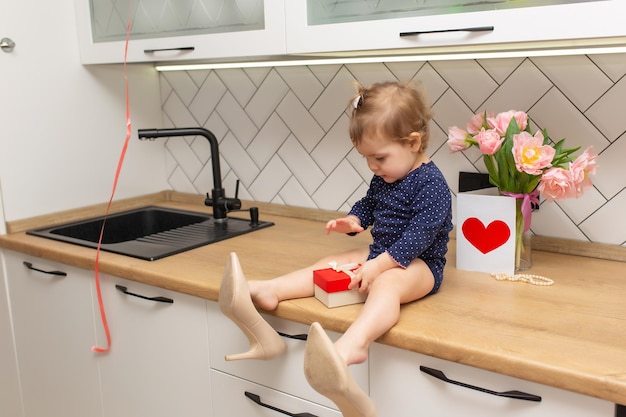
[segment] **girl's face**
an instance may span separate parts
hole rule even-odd
[[[392,183],[405,177],[413,170],[425,162],[428,162],[428,157],[423,153],[419,152],[421,142],[419,134],[415,133],[411,135],[415,139],[412,144],[403,143],[390,139],[377,136],[364,136],[360,144],[356,146],[357,151],[365,157],[369,168],[375,175],[380,176],[386,183]]]

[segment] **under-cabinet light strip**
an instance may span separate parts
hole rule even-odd
[[[626,53],[626,46],[614,46],[612,47],[578,48],[501,51],[454,53],[422,55],[378,56],[330,58],[294,59],[267,61],[252,61],[217,63],[158,65],[154,66],[157,71],[177,71],[208,70],[238,68],[250,68],[296,66],[329,65],[337,65],[371,63],[412,62],[419,62],[439,60],[454,60],[523,57],[554,56],[600,54]]]

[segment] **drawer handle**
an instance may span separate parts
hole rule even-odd
[[[497,392],[483,388],[448,379],[442,371],[420,365],[420,370],[432,376],[445,382],[493,395],[502,397],[530,401],[539,402],[543,399],[539,396],[514,390],[513,391]]]
[[[143,299],[151,301],[167,303],[173,304],[174,300],[170,298],[160,296],[154,297],[149,297],[134,293],[128,291],[126,287],[121,285],[115,284],[115,288],[125,294]]]
[[[157,52],[168,51],[194,51],[196,47],[190,46],[188,47],[180,47],[170,48],[152,49],[148,49],[144,50],[144,53],[149,54]]]
[[[277,331],[278,334],[283,337],[293,339],[299,340],[306,341],[308,336],[307,334],[300,334],[292,335],[280,332]]]
[[[440,33],[453,32],[481,32],[492,31],[495,29],[494,26],[483,26],[479,27],[474,27],[462,28],[450,29],[434,30],[422,31],[402,32],[398,35],[401,37],[408,36],[412,36],[424,34]]]
[[[246,397],[250,399],[260,406],[276,411],[289,416],[296,417],[318,417],[315,415],[307,412],[303,413],[292,413],[267,404],[263,403],[259,395],[246,391],[244,393]]]
[[[67,276],[67,273],[63,271],[55,270],[44,270],[34,267],[32,263],[25,261],[23,261],[23,263],[28,269],[46,274],[63,277]]]

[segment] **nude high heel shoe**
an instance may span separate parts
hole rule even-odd
[[[269,360],[282,354],[286,348],[286,344],[278,334],[262,317],[256,309],[250,297],[249,288],[236,253],[232,252],[230,256],[222,280],[219,295],[219,303],[221,311],[239,327],[250,342],[250,350],[243,353],[225,356],[225,360],[254,359]]]
[[[318,322],[311,325],[307,340],[304,359],[304,370],[307,381],[316,391],[333,401],[338,407],[344,417],[376,417],[376,410],[373,401],[361,389],[353,378],[347,366],[335,348],[333,343]]]

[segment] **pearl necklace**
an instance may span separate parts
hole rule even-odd
[[[514,275],[502,273],[493,273],[490,275],[499,281],[519,281],[527,283],[534,285],[543,286],[550,286],[554,284],[554,280],[543,276],[528,274],[516,274]]]

